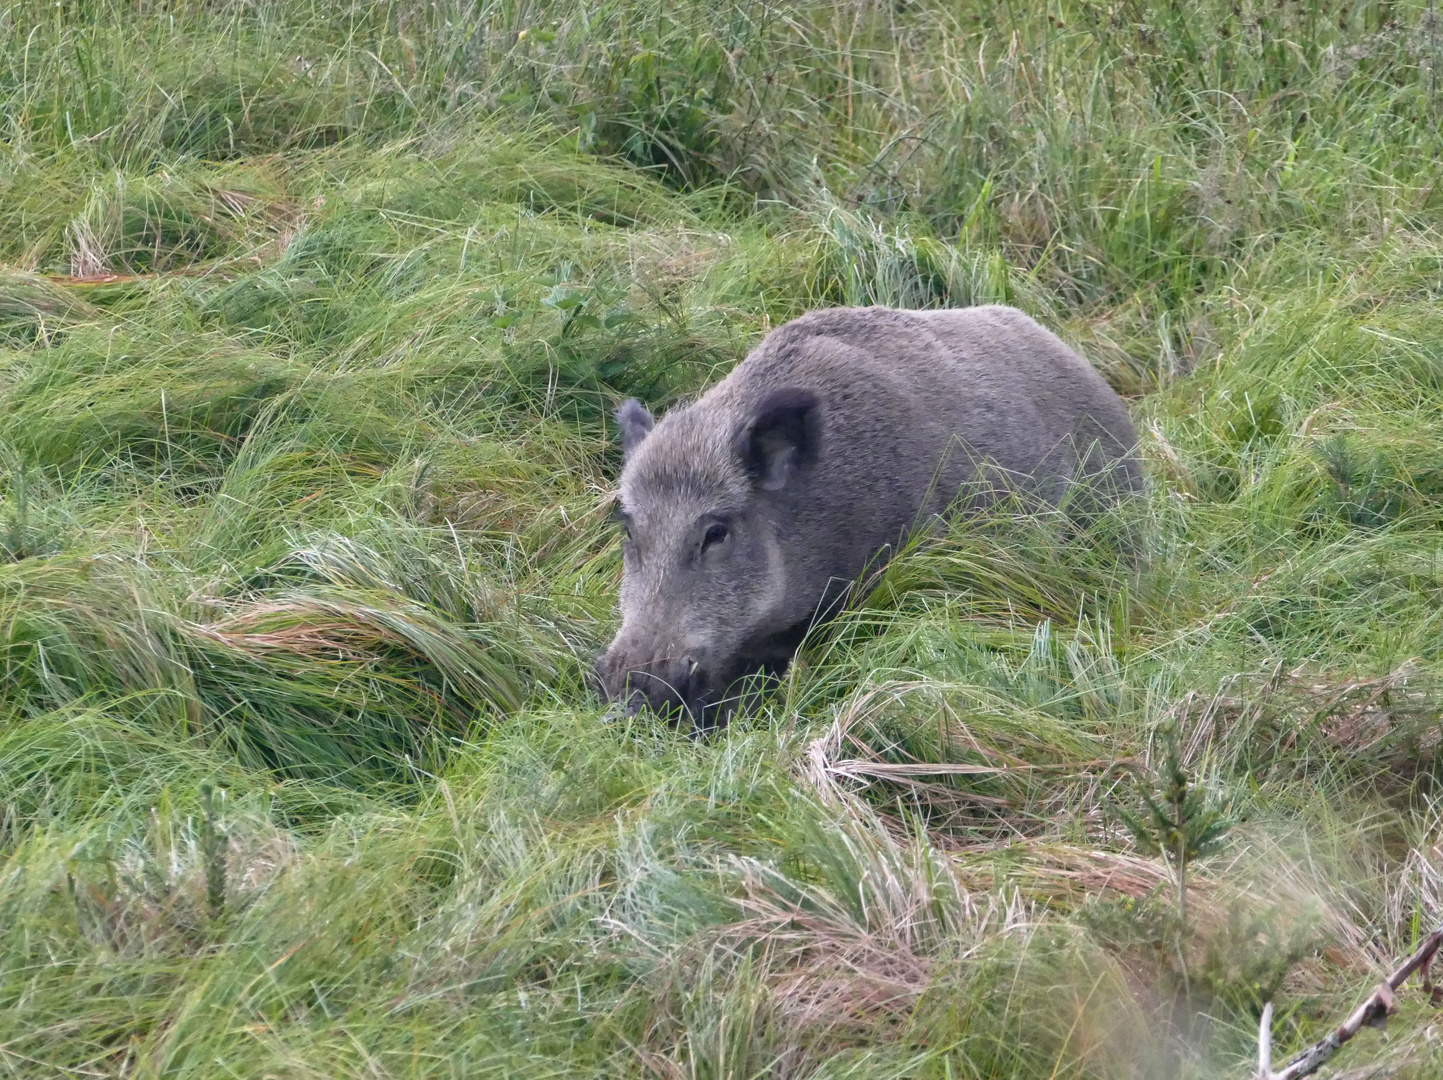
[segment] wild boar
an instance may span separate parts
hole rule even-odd
[[[867,566],[880,564],[911,529],[948,509],[967,482],[989,477],[977,491],[1026,490],[1055,505],[1079,479],[1110,501],[1141,489],[1135,432],[1123,401],[1084,359],[1022,312],[1000,305],[936,311],[842,308],[813,312],[775,329],[732,372],[692,404],[672,409],[658,421],[633,398],[615,411],[624,449],[617,512],[624,529],[620,630],[596,667],[607,698],[687,716],[705,728],[729,716],[738,681],[756,672],[782,673],[812,623],[833,613]]]

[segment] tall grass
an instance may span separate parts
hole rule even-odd
[[[1443,663],[1443,274],[1438,15],[1431,3],[899,3],[87,3],[0,7],[0,1066],[11,1075],[194,1076],[1124,1077],[1244,1075],[1262,1002],[1275,1001],[1280,1045],[1308,1042],[1440,917],[1438,769]],[[604,710],[585,674],[613,627],[619,552],[605,513],[620,458],[605,417],[626,394],[663,408],[702,389],[776,324],[821,304],[959,305],[1020,305],[1068,337],[1131,399],[1150,476],[1147,497],[1067,542],[1046,513],[998,514],[916,542],[732,729],[708,741]],[[1230,824],[1222,850],[1188,869],[1187,931],[1180,939],[1171,864],[1142,854],[1119,823],[1132,774],[1161,768],[1168,730],[1190,775]],[[1345,1052],[1410,1077],[1438,1072],[1423,1005],[1407,992],[1389,1043],[1361,1038]]]

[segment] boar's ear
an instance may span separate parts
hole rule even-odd
[[[820,402],[814,391],[798,388],[784,388],[769,392],[761,401],[753,418],[737,436],[736,451],[746,471],[760,490],[778,491],[784,488],[799,469],[810,463],[816,456],[821,434]]]
[[[655,422],[651,413],[637,400],[633,398],[627,400],[615,410],[614,417],[620,428],[622,437],[623,460],[629,459],[640,444],[652,430]]]

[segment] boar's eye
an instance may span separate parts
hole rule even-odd
[[[631,540],[630,517],[621,508],[619,504],[613,506],[609,516],[612,521],[620,526],[624,539]]]
[[[730,533],[725,523],[717,521],[711,523],[707,528],[702,541],[702,551],[704,552],[709,548],[724,541]]]

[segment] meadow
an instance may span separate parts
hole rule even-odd
[[[0,1076],[93,1077],[1149,1078],[1251,1076],[1261,1007],[1272,1000],[1277,1061],[1323,1035],[1443,917],[1443,268],[1443,24],[1433,0],[894,0],[474,0],[0,0]],[[1079,348],[1129,401],[1142,439],[1149,493],[1114,522],[1140,538],[1133,564],[1063,539],[1042,511],[966,520],[912,544],[856,606],[811,638],[781,685],[714,739],[606,710],[586,675],[615,627],[620,538],[607,513],[621,458],[608,411],[628,395],[659,409],[699,392],[780,322],[823,305],[955,306],[1001,301],[1023,308]],[[1335,1076],[1433,1077],[1443,1069],[1437,1013],[1411,984],[1386,1035],[1366,1029],[1337,1056]]]

